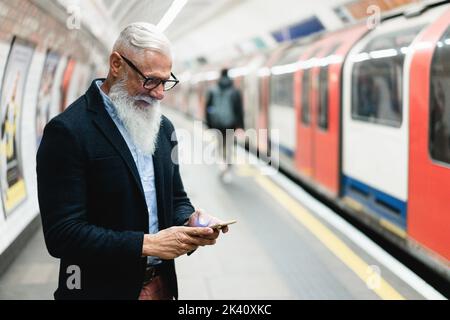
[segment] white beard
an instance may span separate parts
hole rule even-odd
[[[125,85],[127,79],[123,79],[112,85],[109,94],[109,96],[115,107],[118,116],[122,122],[128,134],[136,146],[146,155],[153,155],[156,149],[156,144],[162,116],[161,111],[160,102],[157,100],[145,95],[141,95],[132,97],[128,95]],[[150,106],[141,108],[136,105],[136,101],[138,100],[147,102]]]

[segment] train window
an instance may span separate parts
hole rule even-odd
[[[432,61],[430,79],[430,90],[429,141],[429,148],[431,156],[433,159],[450,164],[450,63],[450,27],[439,41],[435,50]]]
[[[326,130],[328,129],[329,109],[329,94],[328,96],[329,88],[329,65],[327,64],[320,69],[319,76],[319,86],[318,90],[319,94],[318,109],[318,125],[321,129]],[[326,53],[325,58],[335,53],[340,44],[336,44]]]
[[[301,97],[302,97],[301,119],[303,124],[309,124],[310,122],[310,100],[311,78],[311,69],[306,69],[303,74],[302,85]]]
[[[402,105],[403,67],[405,55],[408,51],[408,47],[422,28],[422,26],[403,30],[398,32],[381,35],[373,39],[362,51],[358,56],[360,57],[354,65],[352,73],[352,118],[357,120],[370,122],[395,127],[400,127],[402,122]]]
[[[271,104],[280,107],[286,107],[293,108],[294,104],[293,98],[294,84],[294,70],[286,69],[272,75],[270,82],[270,100]],[[304,46],[297,46],[299,47],[294,47],[288,50],[284,56],[278,61],[276,65],[273,69],[286,67],[298,61],[302,51],[304,50]]]
[[[271,104],[279,106],[288,107],[293,108],[293,73],[288,74],[284,74],[271,77],[270,96],[270,100]]]

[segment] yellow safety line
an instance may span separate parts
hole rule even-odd
[[[384,219],[380,219],[379,224],[380,222],[380,225],[387,229],[398,236],[404,239],[408,238],[407,237],[407,233],[403,230],[392,223],[391,222]]]
[[[288,194],[265,176],[258,174],[256,170],[249,170],[247,165],[244,173],[254,172],[255,180],[262,187],[272,196],[285,208],[303,225],[316,237],[336,256],[355,273],[360,278],[367,284],[374,281],[374,275],[371,271],[371,267],[341,240],[328,228],[323,224]],[[373,289],[379,297],[385,300],[404,300],[405,298],[398,292],[379,275],[376,285],[372,286]]]

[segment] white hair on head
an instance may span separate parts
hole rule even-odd
[[[123,29],[115,43],[113,49],[115,51],[120,51],[120,49],[129,49],[136,52],[140,49],[147,49],[162,53],[172,59],[171,44],[167,37],[154,25],[146,22],[136,22],[130,24]]]

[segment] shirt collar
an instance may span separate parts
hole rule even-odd
[[[114,106],[114,104],[110,98],[101,88],[102,84],[103,84],[103,80],[97,80],[96,83],[98,89],[100,94],[101,95],[107,111],[108,111],[108,113],[115,117],[117,116],[117,112]]]

